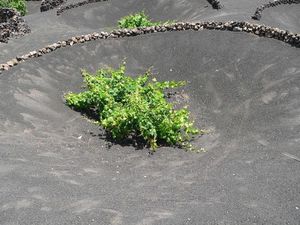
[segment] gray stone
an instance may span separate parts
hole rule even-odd
[[[242,28],[238,27],[234,27],[233,30],[233,31],[238,32],[242,31]]]

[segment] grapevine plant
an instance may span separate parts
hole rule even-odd
[[[23,16],[27,13],[27,9],[25,0],[0,0],[0,8],[13,8],[15,9]]]
[[[145,74],[134,77],[124,75],[126,67],[124,62],[118,69],[99,69],[95,74],[91,74],[85,70],[82,71],[83,79],[87,90],[80,93],[69,93],[65,95],[67,105],[79,111],[94,111],[98,117],[97,123],[110,133],[113,139],[118,140],[123,140],[131,136],[142,137],[147,142],[153,151],[161,144],[173,145],[183,147],[187,149],[191,148],[190,141],[193,136],[199,133],[198,129],[194,127],[193,123],[190,119],[189,112],[186,107],[176,110],[173,103],[167,101],[166,97],[165,90],[184,86],[185,82],[168,81],[158,82],[155,78],[150,79],[151,74],[148,70]]]
[[[144,11],[133,14],[131,14],[122,18],[118,21],[118,27],[122,29],[125,28],[129,28],[129,29],[133,28],[142,27],[157,26],[159,25],[171,23],[171,21],[161,22],[153,22],[149,19],[148,15],[145,14]]]

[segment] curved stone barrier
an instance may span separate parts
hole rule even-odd
[[[208,1],[212,6],[214,9],[218,9],[217,10],[222,8],[222,6],[219,0],[208,0]]]
[[[0,42],[2,42],[6,43],[10,37],[15,36],[20,36],[30,32],[30,29],[21,16],[20,13],[13,9],[7,8],[4,8],[0,9]]]
[[[58,16],[64,12],[64,11],[79,7],[87,4],[99,2],[107,1],[109,0],[87,0],[80,2],[72,4],[71,4],[64,6],[60,7],[57,11],[57,14]]]
[[[40,10],[42,12],[47,11],[51,9],[53,9],[65,3],[68,0],[42,0]]]
[[[128,37],[135,36],[152,33],[174,31],[193,30],[197,31],[205,29],[216,30],[224,30],[240,32],[245,32],[254,34],[260,36],[277,39],[286,42],[293,46],[300,47],[300,34],[294,34],[284,30],[263,25],[253,24],[246,22],[237,22],[232,21],[228,22],[200,22],[196,23],[182,22],[158,26],[147,27],[132,29],[120,29],[114,30],[110,32],[104,32],[81,35],[70,38],[66,40],[56,42],[41,49],[33,51],[21,56],[18,56],[4,64],[0,64],[0,73],[5,70],[9,70],[10,68],[15,66],[29,59],[39,57],[43,55],[54,51],[58,49],[77,44],[99,39],[107,39]]]
[[[253,16],[252,15],[252,19],[259,20],[261,19],[262,13],[264,9],[268,8],[275,7],[282,4],[299,4],[300,2],[300,0],[276,0],[272,1],[269,1],[271,2],[262,5],[257,8]],[[300,16],[300,11],[299,14]]]

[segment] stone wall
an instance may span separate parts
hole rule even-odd
[[[2,23],[6,22],[10,19],[15,16],[17,12],[15,10],[8,8],[4,8],[0,9],[0,23]]]
[[[268,8],[275,7],[282,4],[299,4],[300,2],[300,0],[276,0],[272,1],[269,1],[271,2],[262,5],[257,8],[253,16],[252,15],[252,19],[259,20],[261,19],[262,13],[264,9]],[[299,14],[300,16],[300,11]]]
[[[271,27],[263,25],[253,24],[246,22],[238,22],[230,21],[228,22],[201,22],[197,23],[181,22],[170,24],[158,26],[147,27],[132,29],[120,29],[114,30],[110,32],[104,32],[81,35],[70,38],[66,40],[59,41],[40,49],[33,51],[21,56],[18,56],[4,64],[0,64],[0,73],[5,70],[9,70],[10,68],[19,64],[32,58],[40,57],[61,48],[69,47],[78,44],[100,39],[107,39],[129,37],[153,33],[162,32],[171,32],[189,30],[199,31],[204,29],[215,30],[219,30],[241,32],[245,32],[260,36],[265,37],[276,39],[287,43],[291,45],[296,47],[300,47],[300,34],[294,34],[290,32],[276,28]]]
[[[65,3],[67,1],[65,0],[42,0],[40,10],[42,12],[47,11],[51,9],[55,8]]]
[[[30,30],[28,26],[25,22],[21,17],[20,13],[13,9],[5,8],[1,9],[0,10],[0,42],[7,42],[10,37],[15,36],[23,35],[30,32]]]
[[[81,2],[80,2],[72,4],[71,4],[64,6],[60,7],[57,11],[57,15],[59,15],[65,11],[68,10],[82,6],[87,4],[99,2],[105,1],[109,1],[107,0],[86,0]]]
[[[214,9],[221,9],[222,7],[222,6],[219,0],[208,0],[208,1],[212,6]]]

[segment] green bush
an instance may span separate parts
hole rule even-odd
[[[0,8],[13,8],[20,12],[20,13],[23,17],[27,12],[27,8],[25,0],[0,0]]]
[[[198,134],[199,130],[195,128],[189,117],[189,112],[186,107],[176,110],[174,108],[174,104],[166,100],[164,90],[175,88],[185,85],[185,82],[179,82],[171,81],[159,82],[154,79],[150,80],[150,71],[135,78],[125,75],[125,63],[117,69],[100,69],[95,74],[91,74],[86,71],[82,71],[83,77],[87,90],[78,94],[74,93],[69,93],[65,95],[67,105],[79,111],[94,111],[99,117],[97,123],[105,128],[111,134],[113,139],[120,140],[130,137],[142,137],[150,146],[153,151],[161,144],[176,145],[187,149],[191,149],[190,141],[194,134]]]
[[[25,0],[0,0],[0,8],[12,8],[16,9],[23,17],[27,12],[27,8]]]
[[[145,27],[159,25],[163,24],[170,23],[170,21],[164,22],[165,23],[159,22],[151,22],[151,21],[147,15],[145,15],[144,11],[133,14],[131,14],[122,18],[118,21],[118,27],[121,28],[130,28]]]

